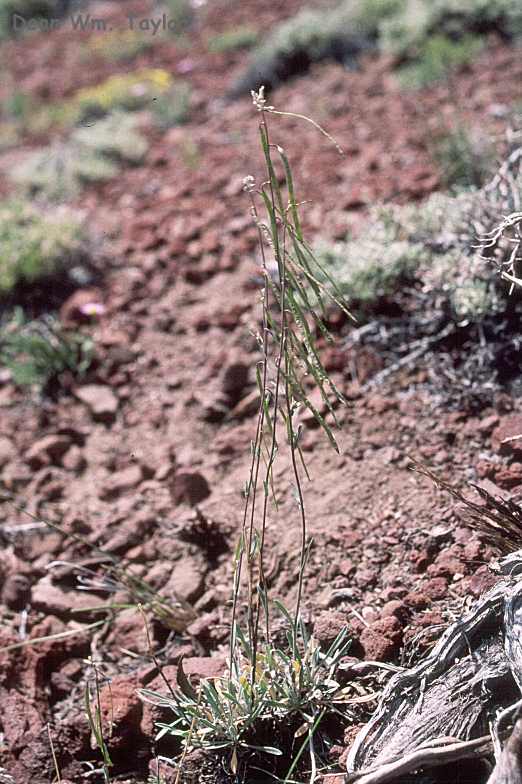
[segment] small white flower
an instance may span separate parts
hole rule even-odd
[[[251,93],[253,104],[256,109],[261,112],[264,111],[274,111],[274,107],[267,105],[266,100],[264,93],[265,87],[262,85],[257,93],[252,90]]]
[[[243,190],[250,193],[254,190],[255,186],[255,178],[251,175],[249,175],[243,178]]]

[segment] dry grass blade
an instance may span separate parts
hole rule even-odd
[[[519,550],[522,546],[522,508],[512,500],[496,498],[484,489],[472,483],[469,484],[480,496],[483,503],[477,503],[468,499],[456,488],[435,474],[425,466],[413,461],[412,467],[416,472],[429,478],[441,489],[448,493],[464,506],[462,516],[465,523],[478,532],[482,540],[499,550],[500,554],[505,555]]]

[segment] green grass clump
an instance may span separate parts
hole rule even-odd
[[[222,33],[211,38],[208,43],[208,50],[213,53],[221,53],[225,52],[251,48],[258,42],[259,36],[258,31],[247,25],[228,29]]]
[[[130,115],[122,112],[116,112],[86,127],[77,128],[65,142],[31,153],[26,160],[14,167],[10,173],[11,179],[24,191],[32,195],[42,195],[52,201],[64,201],[75,197],[86,183],[107,181],[119,174],[121,162],[136,164],[140,162],[147,151],[148,143],[136,129],[136,119]]]
[[[0,246],[2,250],[0,257],[0,297],[6,297],[18,284],[32,284],[43,278],[56,274],[66,267],[80,251],[83,237],[82,225],[79,220],[72,215],[57,211],[47,210],[44,214],[25,201],[18,200],[0,203]]]
[[[448,188],[460,189],[464,188],[481,188],[488,174],[491,174],[494,161],[494,152],[490,143],[483,137],[463,127],[459,127],[440,136],[433,145],[434,156],[442,173],[443,184]]]
[[[74,376],[79,377],[83,376],[90,366],[94,355],[94,345],[89,337],[78,333],[64,330],[56,319],[49,316],[36,320],[27,320],[21,309],[17,309],[9,321],[3,324],[0,329],[0,364],[10,370],[13,381],[20,386],[35,386],[43,389],[59,382],[61,375],[67,371]]]
[[[431,83],[445,79],[453,71],[471,63],[482,49],[484,45],[483,39],[476,35],[466,35],[457,41],[441,35],[434,35],[426,39],[419,49],[415,61],[399,69],[399,77],[401,84],[405,87],[414,89],[421,88]]]
[[[187,122],[189,118],[190,112],[191,88],[187,83],[177,82],[168,92],[157,97],[150,106],[155,124],[162,129],[167,129]]]
[[[59,202],[67,201],[77,196],[85,183],[107,181],[116,176],[119,170],[117,164],[108,158],[70,144],[62,143],[33,152],[25,160],[14,167],[9,174],[11,180],[28,196],[44,196],[48,201]]]
[[[286,755],[301,735],[300,745],[306,745],[311,737],[317,741],[317,748],[323,748],[321,723],[325,715],[335,713],[348,699],[338,680],[340,661],[349,647],[346,631],[340,633],[327,651],[321,650],[301,621],[297,631],[288,612],[278,603],[288,623],[286,645],[276,646],[268,644],[258,649],[255,659],[245,635],[235,630],[243,652],[229,676],[202,681],[198,689],[194,689],[180,667],[178,671],[177,688],[172,696],[164,696],[143,688],[140,693],[144,700],[172,711],[172,721],[160,723],[158,738],[167,735],[179,736],[184,747],[218,751],[225,754],[232,773],[237,775],[244,753],[255,754],[266,765],[271,757],[279,775],[291,775],[301,755],[295,756],[293,765]],[[344,714],[349,714],[344,704]]]

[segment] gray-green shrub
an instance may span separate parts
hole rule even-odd
[[[32,284],[43,278],[60,272],[81,252],[83,237],[82,223],[73,213],[58,209],[42,212],[28,202],[21,200],[13,200],[0,203],[0,297],[5,297],[19,284]]]
[[[251,61],[244,74],[234,85],[230,94],[234,96],[263,85],[271,87],[295,74],[304,71],[313,61],[333,59],[349,65],[362,53],[372,49],[395,56],[397,64],[415,63],[417,67],[403,73],[403,78],[411,84],[418,85],[446,76],[449,68],[467,63],[476,55],[484,35],[495,32],[508,40],[522,35],[522,4],[515,0],[391,0],[343,0],[332,9],[302,9],[295,16],[276,26],[253,52]]]
[[[476,237],[475,227],[483,212],[480,192],[463,192],[453,196],[435,193],[420,205],[375,207],[371,212],[367,223],[356,237],[331,245],[323,241],[316,244],[317,255],[334,279],[342,293],[357,306],[358,312],[366,316],[374,312],[384,298],[391,298],[406,284],[422,289],[427,295],[430,291],[456,320],[481,321],[487,314],[503,308],[505,304],[502,293],[486,265],[474,252]]]
[[[136,119],[127,113],[115,112],[88,126],[75,129],[68,140],[34,152],[11,170],[9,176],[17,185],[30,194],[40,194],[53,201],[62,201],[75,197],[86,183],[110,180],[118,174],[120,162],[139,163],[146,153],[148,146],[146,141],[136,128]]]

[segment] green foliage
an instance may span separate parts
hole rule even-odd
[[[443,182],[446,187],[453,188],[476,188],[480,187],[491,170],[494,160],[493,150],[490,143],[479,135],[459,126],[456,130],[447,132],[437,139],[434,145],[434,155],[442,172]]]
[[[449,73],[472,62],[483,47],[483,41],[478,35],[466,35],[456,41],[441,35],[433,35],[425,40],[418,49],[418,53],[413,63],[406,65],[399,69],[399,76],[402,86],[409,88],[420,88],[437,81],[447,78]]]
[[[294,74],[304,70],[311,62],[328,58],[348,63],[371,47],[395,56],[398,65],[411,64],[408,68],[401,69],[404,82],[411,86],[420,86],[435,79],[444,78],[451,69],[467,63],[477,54],[486,34],[495,32],[508,39],[522,35],[522,5],[516,0],[383,0],[344,0],[332,9],[313,10],[305,8],[292,18],[275,27],[268,36],[254,51],[250,65],[244,75],[231,91],[235,94],[258,88],[261,84],[272,86]]]
[[[144,69],[133,72],[114,75],[97,85],[79,90],[71,98],[52,103],[38,104],[28,95],[15,91],[3,102],[2,113],[9,121],[17,124],[19,132],[44,133],[51,128],[68,129],[76,125],[102,118],[114,112],[131,112],[148,107],[153,107],[154,103],[171,94],[175,96],[181,95],[186,88],[184,84],[177,85],[167,71],[160,69]]]
[[[3,324],[0,330],[0,364],[8,368],[15,383],[22,386],[36,386],[44,388],[53,382],[59,382],[61,375],[66,371],[80,377],[86,372],[92,363],[94,348],[92,340],[87,336],[73,332],[65,331],[56,320],[51,317],[30,321],[26,320],[22,310],[17,308],[11,320]]]
[[[70,102],[76,113],[79,120],[94,116],[103,116],[115,110],[133,111],[149,105],[153,99],[166,92],[172,87],[173,81],[170,73],[162,69],[147,69],[134,72],[113,75],[103,82],[93,87],[84,88],[78,91]]]
[[[108,30],[101,34],[96,34],[91,36],[85,46],[85,56],[87,61],[93,54],[109,61],[118,62],[132,61],[138,55],[154,46],[158,39],[158,35],[154,36],[133,30],[118,30],[112,31]]]
[[[190,110],[191,88],[187,83],[179,82],[174,85],[168,92],[161,95],[156,98],[151,105],[152,114],[156,125],[161,128],[166,129],[185,123],[189,119]]]
[[[70,138],[71,143],[81,149],[89,151],[96,157],[110,158],[121,161],[136,164],[142,160],[148,150],[148,144],[144,137],[138,132],[136,119],[130,114],[123,112],[114,112],[109,115],[87,126],[75,129]]]
[[[397,13],[382,22],[380,39],[382,50],[404,58],[415,57],[433,36],[448,40],[457,41],[469,35],[482,34],[495,31],[508,38],[515,37],[522,33],[522,6],[515,0],[454,0],[403,0]]]
[[[288,623],[286,647],[267,644],[257,651],[255,659],[246,637],[236,628],[236,637],[240,641],[241,653],[229,676],[202,681],[197,691],[193,688],[180,667],[178,671],[178,684],[173,696],[164,696],[143,688],[140,693],[144,700],[172,710],[173,722],[160,724],[158,738],[167,734],[179,737],[185,747],[227,752],[232,773],[236,773],[241,755],[247,752],[278,757],[286,753],[286,749],[264,743],[269,728],[271,738],[280,737],[288,748],[299,735],[321,734],[321,721],[327,715],[337,711],[337,706],[347,702],[347,695],[338,682],[339,663],[350,645],[343,630],[325,653],[309,635],[303,623],[299,623],[297,631],[287,610],[279,605]],[[282,759],[287,771],[290,763]]]
[[[64,201],[77,195],[85,183],[110,180],[119,173],[119,162],[138,163],[144,156],[148,147],[146,140],[136,129],[136,120],[131,115],[121,112],[116,112],[85,127],[77,128],[72,134],[68,141],[33,152],[26,159],[11,170],[10,177],[20,187],[31,194],[40,194],[52,201]]]
[[[34,102],[30,95],[19,90],[15,90],[3,101],[2,108],[2,114],[13,120],[25,121],[34,109]]]
[[[43,214],[26,202],[19,200],[0,203],[0,244],[2,251],[0,258],[0,297],[9,294],[17,284],[30,284],[61,271],[80,250],[83,233],[81,223],[73,215],[57,211],[48,210]]]
[[[358,238],[332,245],[328,243],[319,243],[314,250],[330,276],[334,278],[342,295],[361,311],[370,309],[382,299],[388,297],[404,283],[413,280],[416,271],[421,263],[426,260],[427,252],[421,243],[411,241],[405,236],[401,226],[391,209],[377,208],[373,212],[368,225]]]
[[[303,8],[293,17],[276,26],[266,39],[254,50],[251,62],[245,74],[233,88],[234,93],[255,89],[262,85],[270,86],[282,81],[312,63],[327,58],[339,60],[348,64],[361,53],[376,45],[379,22],[382,18],[395,11],[402,0],[345,0],[331,10]]]
[[[358,312],[367,316],[379,308],[381,298],[391,299],[406,283],[428,294],[447,310],[448,316],[457,320],[481,321],[488,314],[505,306],[499,291],[484,265],[472,254],[476,239],[473,226],[483,211],[480,192],[464,192],[454,196],[435,193],[420,205],[378,207],[373,210],[367,223],[361,230],[357,238],[351,238],[332,246],[325,243],[318,245],[317,252],[342,293],[355,299]]]
[[[254,28],[245,25],[228,29],[222,33],[211,38],[208,43],[208,48],[211,53],[220,53],[242,49],[247,49],[252,47],[258,42],[259,34]]]

